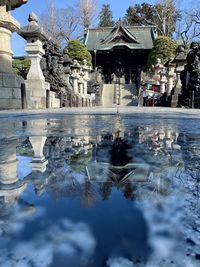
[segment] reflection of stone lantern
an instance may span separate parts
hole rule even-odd
[[[33,148],[34,152],[34,156],[31,163],[32,170],[38,170],[42,172],[44,172],[46,170],[46,166],[48,162],[48,160],[46,160],[43,153],[43,149],[45,144],[46,138],[46,136],[30,136],[29,139]]]
[[[38,24],[38,20],[37,16],[33,13],[32,12],[29,16],[28,20],[29,22],[28,26],[23,27],[19,32],[19,33],[23,38],[27,40],[27,44],[26,51],[28,54],[31,61],[31,64],[30,69],[27,76],[26,84],[27,88],[31,93],[32,98],[35,103],[35,108],[45,108],[46,106],[46,92],[49,88],[49,84],[45,82],[45,79],[42,72],[40,64],[40,61],[45,52],[42,47],[43,45],[42,41],[43,42],[47,40],[48,39],[46,35],[44,34],[43,30]]]
[[[3,197],[4,202],[8,203],[13,203],[24,189],[25,189],[26,185],[23,181],[19,180],[19,178],[17,175],[17,165],[16,152],[17,140],[15,139],[14,139],[6,141],[7,140],[0,140],[0,197]]]

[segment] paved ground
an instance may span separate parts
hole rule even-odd
[[[34,110],[4,110],[0,111],[0,118],[11,118],[25,116],[32,116],[41,115],[43,116],[53,114],[80,114],[78,115],[92,114],[96,115],[101,114],[99,115],[106,114],[110,114],[110,115],[118,113],[123,114],[131,114],[135,115],[142,114],[149,114],[160,115],[164,116],[166,114],[170,116],[178,116],[185,117],[183,116],[189,117],[193,116],[195,117],[199,117],[200,119],[200,109],[175,108],[155,107],[119,107],[115,106],[117,107],[96,107],[74,108],[66,108],[56,109]]]

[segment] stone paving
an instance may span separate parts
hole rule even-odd
[[[194,116],[200,118],[200,110],[198,109],[177,108],[155,107],[116,107],[118,106],[112,107],[103,107],[99,106],[97,107],[74,108],[49,109],[29,110],[4,110],[0,111],[0,118],[26,116],[44,115],[57,114],[77,114],[81,115],[92,114],[96,115],[101,114],[106,114],[110,115],[118,113],[123,114],[148,114],[157,115],[155,116],[161,115],[174,116],[189,117]]]

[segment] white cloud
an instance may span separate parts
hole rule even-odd
[[[94,252],[96,244],[96,241],[92,234],[90,229],[88,225],[83,222],[74,223],[66,218],[57,222],[58,223],[46,227],[43,231],[34,234],[31,241],[15,241],[15,243],[12,242],[7,246],[10,247],[9,251],[4,250],[0,252],[0,266],[9,267],[11,266],[16,267],[29,267],[31,261],[35,267],[47,267],[52,263],[53,259],[55,253],[59,253],[71,258],[78,260],[84,259],[87,261],[88,257],[92,256]],[[17,222],[13,223],[14,229],[14,233],[20,234],[20,233],[24,228],[27,221],[28,220],[24,220],[24,216],[18,216],[16,221]]]
[[[109,258],[107,262],[107,266],[110,267],[134,267],[134,266],[133,262],[128,259],[121,257],[117,257],[119,258]]]

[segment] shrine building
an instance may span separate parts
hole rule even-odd
[[[155,26],[123,26],[120,21],[113,27],[109,27],[89,28],[86,33],[85,40],[85,44],[88,50],[91,54],[94,68],[101,66],[104,77],[106,83],[112,83],[112,75],[114,74],[118,77],[124,77],[127,84],[134,83],[135,78],[139,70],[143,69],[146,66],[149,53],[153,47],[153,43],[157,36],[157,31]]]

